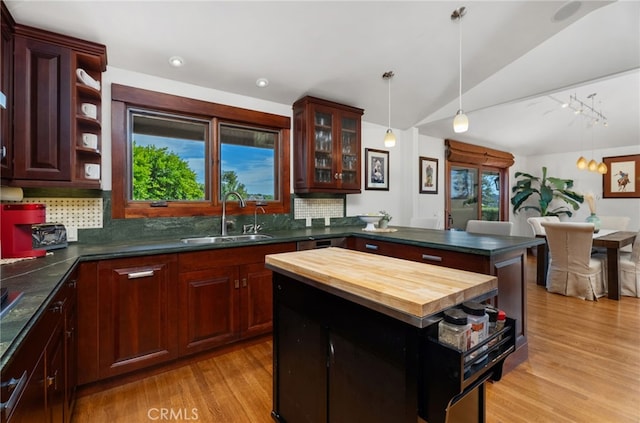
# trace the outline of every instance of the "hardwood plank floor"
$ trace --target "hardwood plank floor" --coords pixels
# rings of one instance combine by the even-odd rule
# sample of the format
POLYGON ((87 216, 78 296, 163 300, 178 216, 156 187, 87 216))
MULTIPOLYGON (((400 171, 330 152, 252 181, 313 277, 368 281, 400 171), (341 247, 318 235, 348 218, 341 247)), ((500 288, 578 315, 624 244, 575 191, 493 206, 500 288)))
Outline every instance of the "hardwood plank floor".
MULTIPOLYGON (((504 376, 501 381, 487 386, 487 423, 544 422, 640 423, 640 298, 622 297, 621 302, 603 298, 595 303, 549 293, 535 284, 535 258, 530 257, 527 269, 529 344, 529 359, 504 376)), ((72 423, 123 423, 157 421, 189 421, 231 423, 252 423, 271 422, 272 368, 271 339, 264 339, 215 353, 196 361, 138 380, 79 397, 73 415, 72 423)))

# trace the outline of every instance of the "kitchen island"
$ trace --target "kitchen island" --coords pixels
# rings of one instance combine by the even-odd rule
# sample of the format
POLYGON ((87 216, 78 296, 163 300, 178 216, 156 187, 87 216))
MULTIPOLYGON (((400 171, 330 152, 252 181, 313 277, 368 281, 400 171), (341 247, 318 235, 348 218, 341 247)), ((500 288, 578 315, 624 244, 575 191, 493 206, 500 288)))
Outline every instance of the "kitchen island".
POLYGON ((442 311, 469 300, 481 301, 496 296, 497 279, 493 276, 336 248, 267 255, 266 266, 274 272, 274 361, 273 416, 276 421, 321 421, 414 422, 419 418, 433 423, 446 421, 450 406, 449 419, 459 413, 472 421, 484 421, 484 382, 489 379, 500 380, 504 359, 515 347, 514 321, 510 320, 501 340, 488 349, 488 360, 472 365, 466 359, 468 355, 437 342, 437 325, 442 311))

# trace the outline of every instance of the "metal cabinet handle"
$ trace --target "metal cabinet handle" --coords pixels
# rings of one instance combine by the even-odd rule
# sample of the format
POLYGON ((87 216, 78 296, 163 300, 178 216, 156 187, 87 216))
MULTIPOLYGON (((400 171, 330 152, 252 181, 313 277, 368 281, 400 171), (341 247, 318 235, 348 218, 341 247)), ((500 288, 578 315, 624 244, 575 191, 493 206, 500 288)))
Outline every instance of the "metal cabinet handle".
POLYGON ((7 155, 7 150, 5 145, 2 145, 0 149, 0 152, 1 158, 5 158, 7 155))
POLYGON ((66 335, 68 339, 72 339, 74 335, 75 328, 72 328, 66 331, 66 335))
POLYGON ((69 288, 76 288, 77 286, 77 280, 75 279, 71 279, 73 280, 69 280, 67 284, 69 288))
POLYGON ((243 289, 245 287, 247 287, 247 278, 242 278, 242 285, 243 289))
POLYGON ((8 381, 1 384, 4 389, 6 387, 8 393, 11 393, 7 401, 0 403, 0 410, 3 417, 10 415, 12 410, 21 396, 27 382, 28 374, 26 370, 22 373, 19 379, 12 378, 8 381))
POLYGON ((237 280, 234 280, 234 285, 235 289, 239 289, 239 280, 235 279, 237 280))
POLYGON ((379 246, 372 244, 365 244, 365 249, 373 250, 375 251, 379 249, 379 246))
POLYGON ((332 341, 329 341, 329 363, 330 365, 335 364, 335 349, 334 345, 332 341))
POLYGON ((339 178, 339 173, 335 173, 334 175, 334 179, 338 180, 339 178))
POLYGON ((149 277, 154 276, 154 270, 145 270, 147 271, 143 271, 128 273, 127 275, 128 279, 135 279, 149 277))
POLYGON ((55 390, 58 390, 58 370, 55 370, 53 376, 48 376, 46 379, 46 386, 49 387, 53 386, 54 391, 55 390))
POLYGON ((442 262, 442 257, 438 256, 423 254, 422 257, 423 260, 433 261, 438 262, 442 262))
POLYGON ((64 309, 65 301, 66 303, 66 297, 64 300, 58 301, 53 304, 49 309, 51 312, 58 313, 62 314, 64 309))

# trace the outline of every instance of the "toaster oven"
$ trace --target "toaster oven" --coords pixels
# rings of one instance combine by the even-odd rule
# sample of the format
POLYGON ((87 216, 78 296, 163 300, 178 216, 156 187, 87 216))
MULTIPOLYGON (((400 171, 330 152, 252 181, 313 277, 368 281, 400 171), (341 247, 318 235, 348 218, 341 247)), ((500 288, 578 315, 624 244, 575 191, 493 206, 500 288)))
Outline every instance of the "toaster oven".
POLYGON ((59 223, 44 223, 40 224, 36 224, 32 225, 32 239, 33 249, 39 249, 50 250, 64 248, 68 246, 66 229, 64 225, 59 223))

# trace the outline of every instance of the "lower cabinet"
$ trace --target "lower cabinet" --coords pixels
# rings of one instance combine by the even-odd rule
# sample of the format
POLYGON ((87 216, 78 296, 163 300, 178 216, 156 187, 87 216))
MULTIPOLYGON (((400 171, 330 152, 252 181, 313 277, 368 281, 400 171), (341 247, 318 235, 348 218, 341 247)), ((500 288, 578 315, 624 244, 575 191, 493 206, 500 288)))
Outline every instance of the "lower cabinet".
POLYGON ((78 301, 78 338, 81 346, 77 353, 77 384, 82 385, 169 361, 173 359, 270 332, 272 328, 272 272, 264 267, 264 255, 295 250, 295 243, 276 244, 218 249, 172 254, 146 256, 81 263, 79 268, 78 301))
POLYGON ((180 354, 184 355, 206 350, 218 346, 270 332, 272 328, 272 272, 264 267, 264 255, 295 250, 295 243, 281 244, 234 248, 185 253, 179 255, 179 273, 180 287, 179 300, 181 313, 180 324, 180 354))
POLYGON ((70 423, 75 395, 75 361, 74 353, 76 345, 74 336, 68 337, 68 331, 72 331, 75 326, 76 277, 75 272, 67 278, 54 298, 48 305, 44 314, 30 331, 21 348, 14 354, 11 362, 7 364, 2 375, 1 394, 1 422, 30 423, 36 422, 51 423, 70 423))
POLYGON ((98 355, 99 377, 104 378, 121 374, 171 360, 178 356, 178 303, 178 287, 176 270, 177 258, 174 254, 100 261, 98 265, 97 293, 99 297, 98 308, 98 355))

